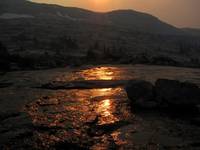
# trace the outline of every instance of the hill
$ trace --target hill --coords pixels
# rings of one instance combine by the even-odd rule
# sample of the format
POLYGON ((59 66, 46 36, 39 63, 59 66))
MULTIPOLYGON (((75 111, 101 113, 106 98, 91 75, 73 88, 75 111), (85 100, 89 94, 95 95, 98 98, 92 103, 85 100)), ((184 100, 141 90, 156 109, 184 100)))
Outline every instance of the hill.
POLYGON ((191 35, 196 36, 200 36, 200 29, 192 28, 182 28, 183 31, 191 35))
POLYGON ((77 21, 82 22, 88 22, 94 24, 108 25, 117 26, 123 28, 127 28, 130 30, 135 30, 139 31, 155 33, 174 34, 181 34, 181 30, 178 29, 172 26, 161 21, 157 18, 151 15, 131 10, 118 10, 110 12, 104 13, 99 13, 86 10, 78 8, 68 7, 64 7, 56 5, 40 4, 24 0, 2 0, 0 3, 1 7, 0 14, 4 16, 9 14, 18 15, 18 16, 23 15, 31 16, 37 18, 45 18, 49 17, 54 18, 54 17, 59 18, 65 20, 77 21))
POLYGON ((34 3, 26 0, 0 0, 0 40, 7 48, 10 54, 16 56, 11 60, 18 63, 21 58, 25 59, 26 64, 31 62, 34 68, 36 62, 40 66, 57 66, 74 63, 74 59, 79 62, 80 61, 96 63, 149 63, 171 65, 176 65, 183 64, 189 66, 195 66, 199 63, 200 43, 200 37, 194 35, 182 29, 177 28, 164 22, 153 16, 148 14, 139 12, 132 10, 119 10, 103 13, 95 12, 79 8, 69 7, 64 7, 56 5, 34 3))

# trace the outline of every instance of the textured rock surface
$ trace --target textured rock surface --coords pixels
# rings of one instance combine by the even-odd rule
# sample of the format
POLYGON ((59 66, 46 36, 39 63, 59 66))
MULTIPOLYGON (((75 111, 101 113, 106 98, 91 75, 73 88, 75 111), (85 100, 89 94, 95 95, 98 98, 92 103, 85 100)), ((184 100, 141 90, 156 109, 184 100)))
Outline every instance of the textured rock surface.
POLYGON ((175 105, 182 106, 188 106, 200 104, 200 90, 196 84, 184 82, 180 82, 175 80, 162 79, 158 79, 155 84, 155 87, 156 99, 159 103, 163 103, 168 105, 177 106, 175 105))
POLYGON ((195 84, 186 82, 181 82, 177 80, 162 79, 158 79, 155 83, 155 85, 153 85, 149 82, 145 81, 137 80, 130 81, 125 88, 128 96, 131 101, 131 105, 134 110, 134 107, 151 108, 155 108, 156 106, 162 108, 162 107, 173 108, 186 108, 185 112, 186 111, 190 111, 192 109, 190 108, 198 110, 197 109, 197 105, 199 105, 200 103, 200 91, 199 87, 195 84))
POLYGON ((127 85, 125 89, 126 89, 128 97, 131 101, 131 105, 134 107, 136 105, 140 107, 149 108, 155 107, 156 105, 156 103, 152 100, 154 99, 154 95, 153 91, 154 87, 150 82, 139 80, 131 80, 127 85))

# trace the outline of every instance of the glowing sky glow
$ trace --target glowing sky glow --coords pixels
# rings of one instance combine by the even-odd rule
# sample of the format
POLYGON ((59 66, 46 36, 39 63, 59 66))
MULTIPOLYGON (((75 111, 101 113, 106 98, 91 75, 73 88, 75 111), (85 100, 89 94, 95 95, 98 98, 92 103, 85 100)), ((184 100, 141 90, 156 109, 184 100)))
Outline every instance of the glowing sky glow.
POLYGON ((117 9, 132 9, 140 11, 149 13, 158 17, 164 21, 179 27, 193 27, 200 28, 200 0, 32 0, 36 2, 46 3, 57 4, 65 6, 68 6, 79 7, 96 11, 107 11, 117 9))

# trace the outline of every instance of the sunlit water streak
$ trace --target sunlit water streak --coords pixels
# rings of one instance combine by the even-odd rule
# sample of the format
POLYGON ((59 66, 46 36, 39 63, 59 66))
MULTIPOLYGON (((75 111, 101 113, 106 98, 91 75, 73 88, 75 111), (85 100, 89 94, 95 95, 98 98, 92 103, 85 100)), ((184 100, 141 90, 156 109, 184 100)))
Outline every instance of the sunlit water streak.
POLYGON ((118 77, 120 73, 118 69, 119 68, 111 67, 98 67, 100 68, 95 68, 87 70, 82 71, 81 74, 85 80, 113 80, 117 75, 118 77))
POLYGON ((81 80, 125 80, 123 79, 129 80, 134 78, 133 74, 127 74, 127 70, 122 68, 116 67, 91 67, 93 68, 89 68, 81 70, 77 70, 69 75, 69 74, 57 77, 56 80, 57 81, 81 80))
POLYGON ((137 65, 131 66, 133 65, 119 65, 117 66, 108 66, 90 67, 86 67, 81 69, 79 68, 72 71, 73 72, 67 71, 63 71, 64 73, 59 75, 54 79, 57 81, 62 81, 83 80, 126 80, 139 79, 146 80, 151 82, 155 82, 158 78, 163 78, 172 79, 176 80, 193 82, 199 85, 200 87, 200 79, 199 77, 200 73, 200 69, 188 68, 171 67, 167 66, 155 66, 137 65))

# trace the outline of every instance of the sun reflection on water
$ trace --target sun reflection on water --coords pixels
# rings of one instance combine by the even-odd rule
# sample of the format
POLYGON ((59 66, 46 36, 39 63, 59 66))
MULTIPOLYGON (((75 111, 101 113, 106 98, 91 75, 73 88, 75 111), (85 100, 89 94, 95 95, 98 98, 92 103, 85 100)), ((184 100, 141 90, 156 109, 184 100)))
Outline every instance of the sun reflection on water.
POLYGON ((99 106, 98 110, 97 111, 102 113, 105 117, 112 115, 111 114, 109 110, 111 106, 110 107, 111 103, 110 105, 110 100, 109 99, 107 100, 103 100, 99 106))
POLYGON ((90 67, 80 70, 81 69, 69 71, 63 74, 64 75, 57 76, 55 80, 58 81, 64 81, 62 82, 72 81, 79 80, 77 81, 88 80, 121 80, 130 80, 134 78, 135 78, 132 73, 128 72, 127 71, 127 70, 122 67, 106 66, 102 66, 104 67, 90 67))
POLYGON ((115 78, 119 73, 119 72, 118 68, 112 67, 97 67, 95 68, 84 70, 80 73, 86 81, 87 80, 114 80, 115 78))
POLYGON ((97 110, 96 108, 97 114, 98 112, 100 116, 99 120, 99 124, 106 124, 113 123, 119 120, 115 115, 112 114, 115 112, 115 104, 112 103, 110 99, 104 99, 106 100, 102 100, 97 106, 97 110))

